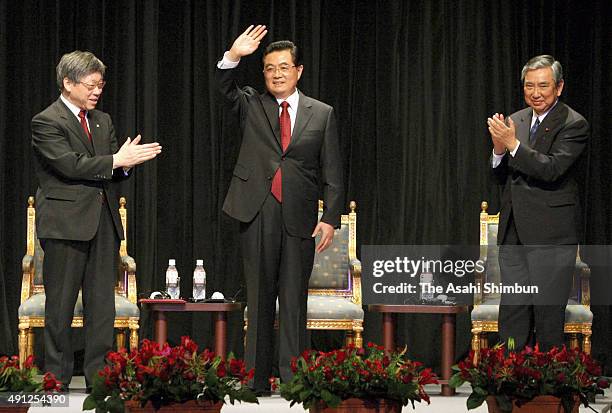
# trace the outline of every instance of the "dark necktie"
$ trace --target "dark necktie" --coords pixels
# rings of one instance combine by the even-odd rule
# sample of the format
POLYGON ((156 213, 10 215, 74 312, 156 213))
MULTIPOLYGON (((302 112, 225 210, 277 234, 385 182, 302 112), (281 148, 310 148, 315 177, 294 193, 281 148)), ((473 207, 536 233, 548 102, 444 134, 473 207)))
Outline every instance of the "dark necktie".
MULTIPOLYGON (((279 119, 281 135, 281 141, 282 151, 285 152, 291 140, 291 121, 288 109, 289 104, 285 100, 281 104, 282 109, 281 114, 279 119)), ((271 191, 273 195, 278 201, 282 203, 282 178, 281 169, 279 166, 273 178, 272 183, 271 191)))
POLYGON ((539 118, 536 118, 536 120, 530 130, 529 140, 530 146, 534 147, 533 146, 533 145, 535 141, 535 136, 538 128, 540 124, 540 122, 539 118))
POLYGON ((85 110, 81 110, 79 113, 80 122, 83 129, 86 134, 91 142, 92 140, 92 136, 89 130, 87 125, 86 116, 87 112, 85 110))

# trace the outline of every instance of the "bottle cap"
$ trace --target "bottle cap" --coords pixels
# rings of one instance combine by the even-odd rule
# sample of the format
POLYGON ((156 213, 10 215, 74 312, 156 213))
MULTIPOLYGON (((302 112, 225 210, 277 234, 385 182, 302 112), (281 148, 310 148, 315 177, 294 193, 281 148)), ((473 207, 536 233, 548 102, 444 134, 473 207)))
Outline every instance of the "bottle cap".
POLYGON ((203 260, 199 259, 197 260, 196 261, 196 265, 199 266, 203 266, 203 260))
POLYGON ((175 264, 176 266, 176 262, 175 259, 169 259, 168 265, 174 266, 175 264))

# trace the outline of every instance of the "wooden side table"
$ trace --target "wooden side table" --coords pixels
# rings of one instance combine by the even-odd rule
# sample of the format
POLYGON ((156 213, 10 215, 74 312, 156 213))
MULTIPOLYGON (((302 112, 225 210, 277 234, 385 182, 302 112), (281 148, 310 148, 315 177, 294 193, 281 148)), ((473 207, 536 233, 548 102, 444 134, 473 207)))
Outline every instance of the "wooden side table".
POLYGON ((167 323, 166 312, 208 312, 212 313, 215 327, 215 337, 214 352, 225 360, 227 345, 227 313, 233 311, 239 311, 242 307, 242 303, 238 302, 232 303, 191 303, 184 300, 162 299, 140 299, 139 303, 145 305, 152 311, 154 323, 154 331, 155 341, 161 345, 167 342, 167 323))
POLYGON ((391 351, 395 351, 396 314, 401 313, 430 314, 442 314, 442 321, 441 334, 442 338, 441 361, 441 392, 443 396, 451 396, 455 394, 455 389, 450 387, 448 383, 452 374, 452 365, 454 361, 455 351, 455 337, 456 315, 467 311, 467 306, 404 305, 390 305, 374 304, 368 306, 369 311, 382 313, 383 319, 383 345, 386 350, 391 351))

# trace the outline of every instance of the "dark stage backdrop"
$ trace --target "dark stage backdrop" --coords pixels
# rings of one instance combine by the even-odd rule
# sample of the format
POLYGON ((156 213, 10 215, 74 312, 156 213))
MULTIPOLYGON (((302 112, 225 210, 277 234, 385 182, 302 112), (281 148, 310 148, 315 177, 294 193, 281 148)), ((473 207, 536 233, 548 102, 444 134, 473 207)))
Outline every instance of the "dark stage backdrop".
MULTIPOLYGON (((99 108, 111 114, 120 140, 142 133, 146 141, 158 140, 165 150, 157 160, 139 167, 124 188, 129 210, 128 250, 138 263, 138 291, 145 293, 162 288, 168 258, 175 258, 188 296, 195 259, 202 258, 208 273, 208 289, 244 299, 237 225, 220 211, 240 144, 235 120, 223 111, 213 85, 213 67, 235 37, 251 23, 267 24, 269 32, 263 43, 288 38, 297 42, 304 55, 304 71, 299 87, 307 94, 335 106, 337 112, 349 199, 358 202, 358 244, 477 244, 479 203, 488 199, 496 212, 498 194, 490 188, 487 162, 491 149, 485 118, 496 112, 509 113, 524 107, 519 76, 522 65, 532 56, 550 52, 564 64, 566 84, 563 100, 585 116, 592 124, 592 136, 584 164, 586 241, 593 244, 612 243, 610 121, 612 117, 611 10, 609 0, 579 1, 252 1, 170 1, 154 0, 38 1, 0 1, 0 192, 2 213, 0 217, 0 353, 16 353, 21 259, 25 250, 25 208, 28 195, 34 194, 37 185, 31 164, 30 119, 58 97, 54 68, 62 54, 77 49, 91 50, 108 65, 107 85, 99 108)), ((432 316, 401 317, 400 342, 407 342, 410 356, 438 366, 439 320, 432 316)), ((174 343, 187 333, 204 345, 211 345, 211 320, 206 316, 172 315, 170 322, 170 339, 174 343)), ((593 353, 612 369, 611 307, 594 307, 593 353)), ((262 90, 260 52, 240 63, 243 81, 262 90)), ((242 355, 241 315, 233 315, 230 326, 230 348, 242 355)), ((466 314, 458 319, 458 356, 468 350, 470 329, 466 314)), ((379 341, 380 317, 367 313, 365 339, 379 341)), ((328 347, 340 343, 337 334, 314 334, 315 346, 328 347)), ((609 284, 600 275, 593 278, 598 290, 611 295, 609 284)), ((145 312, 140 337, 151 337, 151 324, 145 312)))

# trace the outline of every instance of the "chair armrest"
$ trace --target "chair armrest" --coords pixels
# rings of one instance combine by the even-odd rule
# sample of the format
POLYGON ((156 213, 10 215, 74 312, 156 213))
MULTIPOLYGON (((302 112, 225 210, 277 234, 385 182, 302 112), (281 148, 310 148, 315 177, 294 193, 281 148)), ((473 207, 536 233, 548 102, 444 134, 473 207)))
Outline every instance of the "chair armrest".
POLYGON ((577 275, 580 283, 580 290, 581 292, 580 297, 581 303, 585 306, 590 307, 590 275, 591 271, 588 265, 581 261, 577 261, 575 268, 575 275, 577 275))
POLYGON ((120 263, 122 271, 127 272, 127 284, 125 287, 125 291, 129 302, 136 304, 137 300, 136 268, 136 264, 134 259, 130 255, 125 255, 120 257, 120 263))
POLYGON ((127 255, 120 257, 120 261, 121 269, 129 274, 132 273, 133 275, 136 271, 136 265, 135 261, 131 256, 127 255))
POLYGON ((34 257, 31 255, 25 255, 22 260, 22 270, 23 274, 22 279, 21 296, 20 303, 22 303, 30 297, 33 283, 34 275, 34 257))
POLYGON ((349 268, 352 274, 358 273, 359 278, 361 274, 361 268, 362 268, 360 260, 356 258, 354 258, 349 260, 349 268))
POLYGON ((362 268, 360 260, 353 258, 349 260, 349 268, 352 278, 352 289, 353 295, 351 301, 356 304, 361 305, 362 303, 361 280, 361 270, 362 268))

